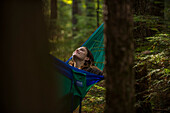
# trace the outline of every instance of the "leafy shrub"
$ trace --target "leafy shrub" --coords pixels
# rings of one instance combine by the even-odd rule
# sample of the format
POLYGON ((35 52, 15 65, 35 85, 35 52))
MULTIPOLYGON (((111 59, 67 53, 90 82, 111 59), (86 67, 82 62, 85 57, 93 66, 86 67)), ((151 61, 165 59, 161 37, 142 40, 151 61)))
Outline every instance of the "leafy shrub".
POLYGON ((169 34, 157 34, 156 36, 152 37, 148 37, 146 38, 148 41, 144 43, 145 49, 145 51, 141 50, 141 47, 137 48, 135 64, 134 68, 136 69, 136 83, 140 84, 140 86, 143 82, 145 84, 145 88, 142 88, 144 89, 140 91, 137 89, 136 88, 137 92, 136 96, 138 97, 140 95, 141 98, 142 96, 142 99, 137 98, 137 104, 140 104, 139 101, 152 103, 151 104, 153 110, 155 110, 162 109, 160 110, 166 111, 170 108, 167 107, 169 106, 168 103, 169 99, 170 87, 169 82, 170 84, 170 58, 169 60, 170 52, 170 39, 169 34), (143 74, 143 71, 145 71, 145 74, 143 74), (143 75, 141 76, 139 78, 139 75, 143 75))

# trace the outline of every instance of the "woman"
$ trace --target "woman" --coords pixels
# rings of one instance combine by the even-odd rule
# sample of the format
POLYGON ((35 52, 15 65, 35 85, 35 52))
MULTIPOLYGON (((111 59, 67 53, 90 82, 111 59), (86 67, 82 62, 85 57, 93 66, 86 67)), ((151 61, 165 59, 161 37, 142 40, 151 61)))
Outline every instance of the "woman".
POLYGON ((99 75, 103 75, 103 72, 98 68, 94 65, 94 58, 92 54, 87 47, 81 47, 77 49, 73 52, 72 57, 72 62, 71 60, 69 64, 72 66, 76 67, 76 68, 84 70, 89 72, 92 73, 99 75))
MULTIPOLYGON (((87 71, 91 73, 93 73, 97 75, 103 75, 103 72, 98 68, 94 65, 94 58, 92 54, 87 47, 81 47, 79 48, 78 48, 73 52, 72 57, 72 61, 69 62, 70 65, 76 67, 76 68, 81 69, 87 71)), ((78 113, 79 109, 79 107, 73 112, 74 113, 78 113)))

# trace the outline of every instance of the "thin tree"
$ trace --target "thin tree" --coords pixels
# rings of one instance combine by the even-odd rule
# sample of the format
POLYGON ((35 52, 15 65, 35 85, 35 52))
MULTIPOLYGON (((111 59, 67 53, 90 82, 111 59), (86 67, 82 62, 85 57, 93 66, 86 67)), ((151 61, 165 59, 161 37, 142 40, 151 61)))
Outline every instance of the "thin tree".
POLYGON ((78 14, 81 15, 82 15, 82 8, 81 10, 82 6, 82 0, 78 0, 78 14))
POLYGON ((76 16, 77 16, 79 12, 78 7, 78 0, 73 0, 72 9, 72 26, 73 24, 72 31, 72 36, 75 37, 76 35, 77 30, 78 31, 76 24, 78 23, 78 20, 76 16))
POLYGON ((51 19, 57 19, 58 14, 57 13, 57 0, 51 0, 51 19))
POLYGON ((132 66, 133 68, 133 45, 132 26, 133 28, 132 20, 131 1, 129 0, 105 0, 104 3, 104 27, 105 47, 105 51, 106 55, 105 60, 106 61, 105 65, 106 87, 106 102, 105 113, 134 113, 134 76, 132 66))
POLYGON ((99 5, 99 0, 97 0, 97 7, 96 11, 97 15, 97 27, 99 27, 99 8, 100 10, 99 5))
POLYGON ((50 21, 50 26, 51 38, 52 40, 57 39, 57 19, 58 15, 57 10, 58 6, 57 8, 57 0, 51 0, 51 6, 50 4, 51 8, 50 6, 51 10, 50 21))
POLYGON ((164 5, 165 3, 164 16, 164 17, 166 28, 167 33, 170 33, 170 28, 169 30, 170 26, 170 0, 165 0, 164 5))
POLYGON ((96 23, 95 13, 96 13, 95 5, 95 1, 93 0, 86 0, 86 10, 87 22, 86 20, 87 25, 86 23, 88 29, 94 29, 96 26, 97 25, 93 23, 96 23))

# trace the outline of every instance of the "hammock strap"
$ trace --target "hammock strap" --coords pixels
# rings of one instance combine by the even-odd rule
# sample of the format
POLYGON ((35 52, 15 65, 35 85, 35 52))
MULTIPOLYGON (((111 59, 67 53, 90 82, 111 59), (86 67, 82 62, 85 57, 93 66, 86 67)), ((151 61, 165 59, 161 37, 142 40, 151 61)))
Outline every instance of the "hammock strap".
MULTIPOLYGON (((71 113, 73 113, 73 104, 74 98, 74 94, 72 94, 71 107, 71 113)), ((71 84, 71 85, 70 92, 71 92, 74 82, 72 79, 71 84)))
POLYGON ((80 102, 79 113, 81 113, 82 102, 82 98, 80 96, 80 102))

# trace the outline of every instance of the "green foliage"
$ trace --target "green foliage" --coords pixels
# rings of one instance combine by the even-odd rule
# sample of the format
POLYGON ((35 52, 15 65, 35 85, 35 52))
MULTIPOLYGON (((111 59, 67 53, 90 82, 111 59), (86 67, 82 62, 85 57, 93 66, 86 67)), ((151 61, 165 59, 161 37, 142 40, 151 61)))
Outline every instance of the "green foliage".
MULTIPOLYGON (((57 38, 51 40, 51 39, 49 40, 51 48, 51 52, 50 53, 54 55, 56 57, 64 61, 65 61, 70 57, 71 57, 73 51, 77 48, 81 46, 90 36, 97 28, 96 16, 92 18, 86 16, 86 6, 85 1, 82 1, 81 6, 81 15, 76 15, 77 20, 78 18, 78 23, 73 27, 77 27, 78 29, 77 33, 76 31, 76 36, 72 37, 72 5, 71 1, 73 0, 58 0, 58 18, 56 22, 57 30, 56 29, 57 38), (90 19, 91 23, 89 26, 87 26, 87 23, 90 19), (94 26, 96 27, 93 27, 94 26)), ((100 25, 102 22, 102 12, 100 12, 100 25)), ((45 13, 46 12, 50 12, 49 9, 51 8, 46 8, 45 13)), ((46 17, 50 17, 50 13, 46 13, 46 17)), ((100 8, 102 8, 102 4, 101 0, 100 1, 100 8)), ((46 7, 49 5, 49 1, 47 0, 48 2, 46 5, 46 7)), ((92 11, 96 13, 96 10, 92 11)), ((96 1, 94 5, 96 4, 97 3, 96 1)))
MULTIPOLYGON (((169 34, 157 34, 156 36, 152 37, 147 37, 148 42, 146 43, 146 47, 144 51, 143 50, 142 48, 141 52, 139 52, 140 48, 141 47, 137 48, 138 52, 136 52, 136 60, 134 68, 138 69, 141 68, 141 70, 136 70, 138 74, 142 73, 142 67, 146 67, 146 75, 144 75, 135 81, 140 82, 144 81, 142 80, 147 80, 148 82, 148 87, 144 92, 146 93, 142 96, 146 99, 143 101, 148 102, 150 102, 152 106, 153 110, 155 108, 159 108, 164 104, 167 102, 157 102, 163 100, 163 98, 167 98, 168 94, 170 91, 169 83, 170 81, 170 58, 169 60, 170 52, 169 54, 170 48, 170 39, 169 34)), ((140 92, 136 95, 138 95, 142 92, 140 92)))
POLYGON ((143 26, 143 23, 146 27, 152 31, 154 31, 158 33, 160 33, 160 29, 161 31, 164 26, 162 23, 164 22, 163 18, 159 16, 144 15, 134 15, 133 19, 134 19, 135 22, 140 22, 140 25, 134 27, 134 29, 140 28, 142 24, 143 26))
POLYGON ((61 38, 63 39, 55 40, 49 40, 49 41, 51 45, 51 50, 50 54, 51 54, 59 59, 63 61, 67 61, 71 56, 73 51, 74 51, 74 49, 73 45, 70 44, 70 40, 68 39, 67 39, 61 38))
POLYGON ((82 112, 89 113, 102 113, 104 112, 105 102, 106 102, 105 99, 105 94, 106 88, 105 90, 104 83, 106 81, 102 81, 98 83, 92 87, 83 100, 82 104, 83 108, 82 106, 82 112))
MULTIPOLYGON (((164 20, 163 16, 154 16, 148 15, 152 12, 148 10, 148 13, 141 15, 134 15, 134 22, 135 24, 134 29, 136 34, 135 37, 135 63, 134 67, 138 75, 136 75, 136 83, 139 83, 140 87, 144 87, 141 85, 143 82, 145 89, 137 92, 136 96, 140 95, 144 99, 138 99, 135 106, 142 106, 142 102, 147 102, 151 103, 153 109, 156 108, 162 108, 165 100, 167 100, 167 96, 169 92, 170 72, 170 62, 169 58, 170 54, 170 35, 162 32, 165 30, 164 20)), ((85 0, 82 1, 81 6, 81 14, 76 16, 78 23, 74 27, 78 27, 78 30, 75 37, 72 37, 72 0, 58 0, 58 19, 53 23, 57 26, 56 35, 57 33, 57 38, 49 40, 51 48, 51 54, 64 61, 65 61, 70 57, 72 53, 75 49, 83 44, 88 38, 97 28, 96 15, 92 18, 86 16, 86 7, 85 0), (86 23, 90 21, 90 25, 88 27, 86 23)), ((103 81, 93 86, 87 94, 83 101, 82 112, 95 113, 100 113, 104 112, 105 102, 105 94, 104 81, 103 81)), ((44 13, 46 16, 46 20, 49 26, 50 24, 50 0, 44 0, 44 13)), ((103 0, 98 0, 100 1, 99 18, 100 25, 103 21, 102 9, 103 5, 103 0)), ((156 0, 151 1, 156 4, 160 4, 160 2, 156 0)), ((97 8, 97 3, 95 0, 95 8, 97 8)), ((149 9, 149 5, 145 8, 149 9)), ((140 12, 135 14, 141 14, 140 12)), ((92 12, 96 12, 96 10, 92 12)))

